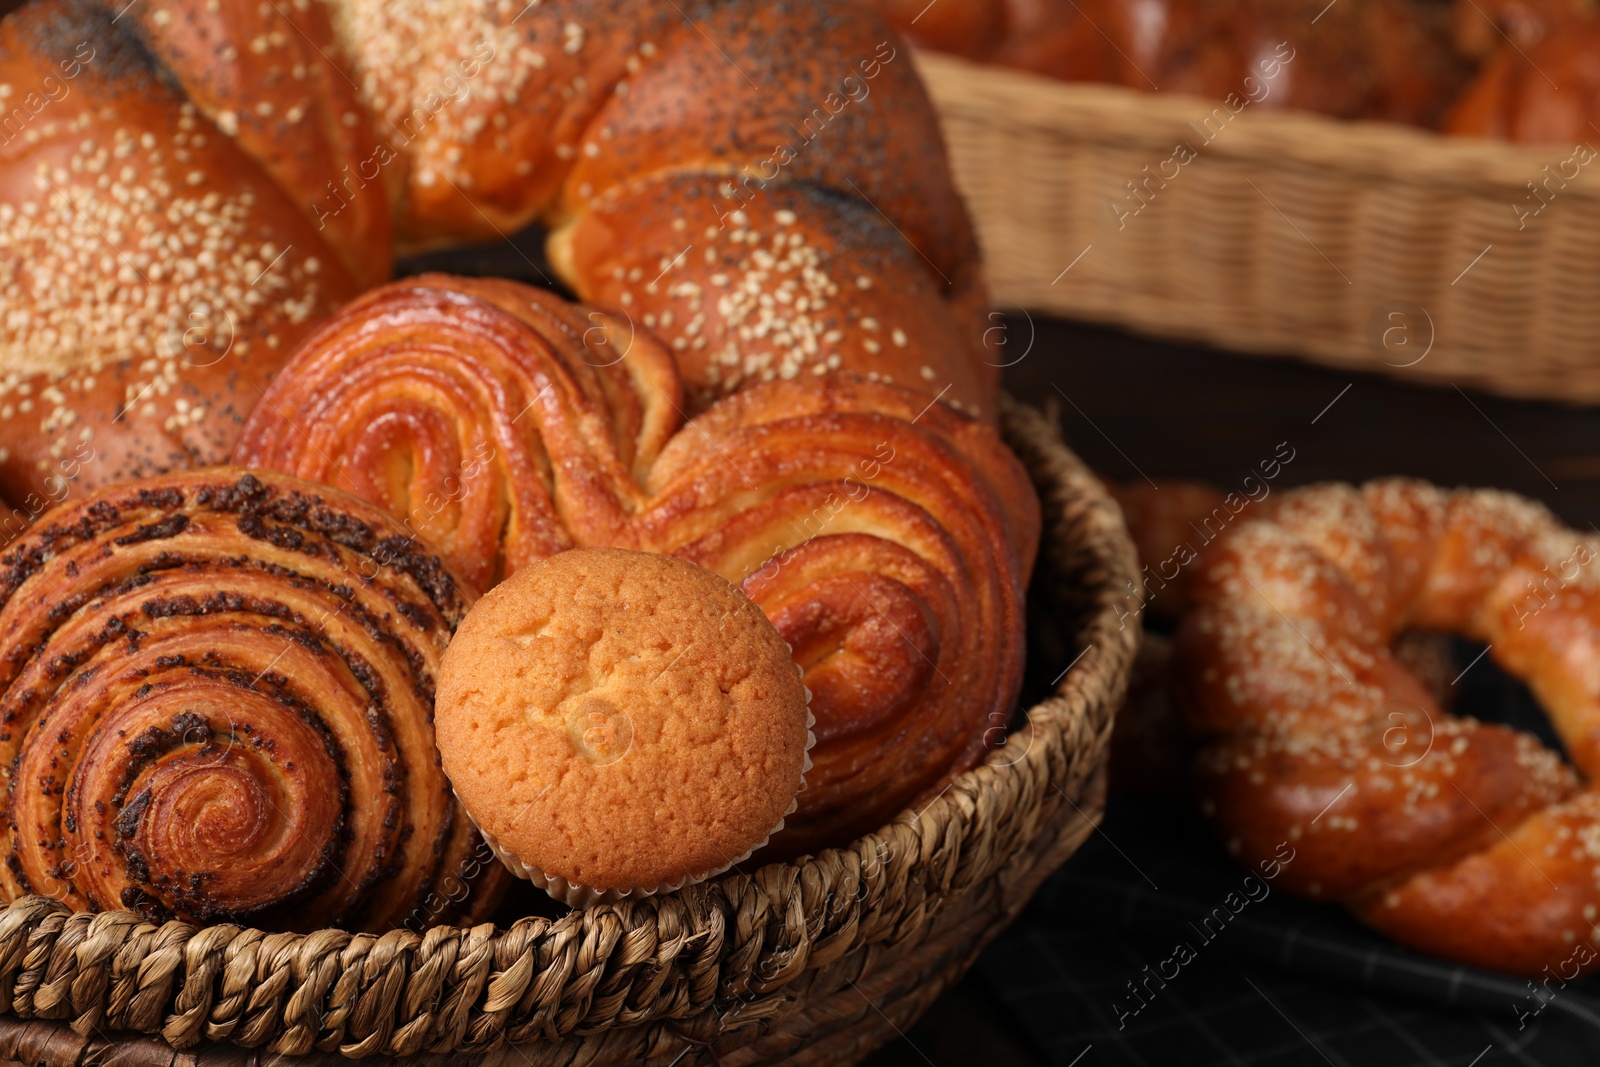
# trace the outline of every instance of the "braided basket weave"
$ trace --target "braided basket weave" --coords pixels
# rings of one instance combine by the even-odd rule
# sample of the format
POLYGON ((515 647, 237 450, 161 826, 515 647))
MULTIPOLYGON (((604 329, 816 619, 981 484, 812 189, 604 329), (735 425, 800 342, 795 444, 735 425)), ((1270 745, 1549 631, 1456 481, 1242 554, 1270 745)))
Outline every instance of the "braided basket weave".
POLYGON ((1574 146, 1527 147, 1437 134, 1394 124, 1345 121, 1302 112, 1245 106, 1235 115, 1214 100, 1069 82, 924 53, 917 63, 941 116, 955 178, 974 215, 995 303, 1117 325, 1143 333, 1269 355, 1293 354, 1335 366, 1568 402, 1600 403, 1600 300, 1600 160, 1574 158, 1574 146), (1186 164, 1174 157, 1179 144, 1195 151, 1186 164))
POLYGON ((366 1056, 412 1056, 420 1064, 594 1065, 715 1062, 724 1065, 853 1063, 910 1023, 957 978, 1041 883, 1090 833, 1103 806, 1105 750, 1138 640, 1138 626, 1120 627, 1118 608, 1138 570, 1118 509, 1040 414, 1008 403, 1004 431, 1040 490, 1046 522, 1031 610, 1055 622, 1064 646, 1047 652, 1071 664, 1051 696, 1030 710, 1027 726, 923 809, 849 845, 805 860, 727 876, 662 897, 494 926, 363 935, 328 929, 305 935, 142 921, 135 913, 72 913, 54 901, 31 896, 0 910, 0 1059, 39 1065, 249 1063, 291 1055, 306 1064, 366 1056))

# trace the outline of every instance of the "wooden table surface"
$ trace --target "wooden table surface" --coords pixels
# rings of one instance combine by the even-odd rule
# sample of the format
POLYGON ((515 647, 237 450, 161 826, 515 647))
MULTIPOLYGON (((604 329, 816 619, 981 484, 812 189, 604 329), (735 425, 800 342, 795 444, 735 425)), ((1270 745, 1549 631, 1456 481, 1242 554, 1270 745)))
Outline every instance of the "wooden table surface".
MULTIPOLYGON (((1390 378, 1162 343, 1101 329, 1016 314, 1008 323, 1008 341, 1021 356, 1005 372, 1006 388, 1028 403, 1057 406, 1068 444, 1094 468, 1112 479, 1148 479, 1159 486, 1174 479, 1201 479, 1232 488, 1284 443, 1295 451, 1277 486, 1402 474, 1450 485, 1495 486, 1543 500, 1571 525, 1600 528, 1600 409, 1510 400, 1449 386, 1415 386, 1390 378)), ((1008 1067, 1040 1067, 1041 1063, 979 982, 971 976, 943 996, 919 1023, 866 1061, 870 1067, 949 1067, 977 1063, 1008 1067)))

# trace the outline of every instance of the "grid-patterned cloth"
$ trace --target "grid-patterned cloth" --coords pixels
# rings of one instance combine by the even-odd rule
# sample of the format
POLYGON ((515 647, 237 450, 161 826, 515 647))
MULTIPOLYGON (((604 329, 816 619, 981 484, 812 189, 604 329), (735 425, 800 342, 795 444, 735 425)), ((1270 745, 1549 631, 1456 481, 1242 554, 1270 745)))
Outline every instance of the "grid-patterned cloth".
POLYGON ((1117 799, 1111 805, 1104 828, 1049 882, 1025 915, 980 959, 979 972, 1051 1065, 1081 1067, 1332 1064, 1336 1067, 1564 1067, 1600 1063, 1600 981, 1586 979, 1537 997, 1524 981, 1422 957, 1362 928, 1337 908, 1306 903, 1258 881, 1244 894, 1246 871, 1230 862, 1186 803, 1117 799), (1237 914, 1223 905, 1231 891, 1237 914))

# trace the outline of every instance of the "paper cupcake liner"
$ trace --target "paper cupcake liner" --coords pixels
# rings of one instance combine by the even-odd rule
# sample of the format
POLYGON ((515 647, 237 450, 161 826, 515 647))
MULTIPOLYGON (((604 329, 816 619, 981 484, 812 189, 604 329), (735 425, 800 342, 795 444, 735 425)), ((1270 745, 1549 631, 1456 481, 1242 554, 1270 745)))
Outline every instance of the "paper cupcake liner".
POLYGON ((806 776, 813 767, 810 752, 815 743, 815 717, 810 709, 812 694, 808 687, 803 687, 806 699, 807 736, 802 765, 801 781, 794 798, 782 817, 766 836, 743 853, 718 867, 647 887, 615 888, 601 889, 570 881, 526 862, 501 845, 496 837, 482 828, 468 812, 480 836, 503 865, 514 875, 530 882, 557 900, 575 909, 582 909, 597 904, 643 898, 672 891, 713 878, 743 862, 765 845, 784 828, 787 817, 797 811, 800 793, 806 788, 806 776))

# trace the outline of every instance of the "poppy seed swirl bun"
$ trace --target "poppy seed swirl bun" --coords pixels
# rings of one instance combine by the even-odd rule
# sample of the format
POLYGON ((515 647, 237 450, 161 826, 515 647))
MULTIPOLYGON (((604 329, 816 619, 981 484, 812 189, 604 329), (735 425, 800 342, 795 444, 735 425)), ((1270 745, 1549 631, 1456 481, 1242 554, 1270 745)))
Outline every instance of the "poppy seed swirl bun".
POLYGON ((45 515, 0 558, 0 771, 5 790, 0 886, 10 898, 32 892, 55 896, 79 910, 137 909, 153 920, 242 923, 276 929, 425 927, 485 915, 505 881, 455 802, 438 761, 430 719, 440 655, 472 598, 429 553, 371 505, 286 476, 219 468, 108 488, 45 515))

